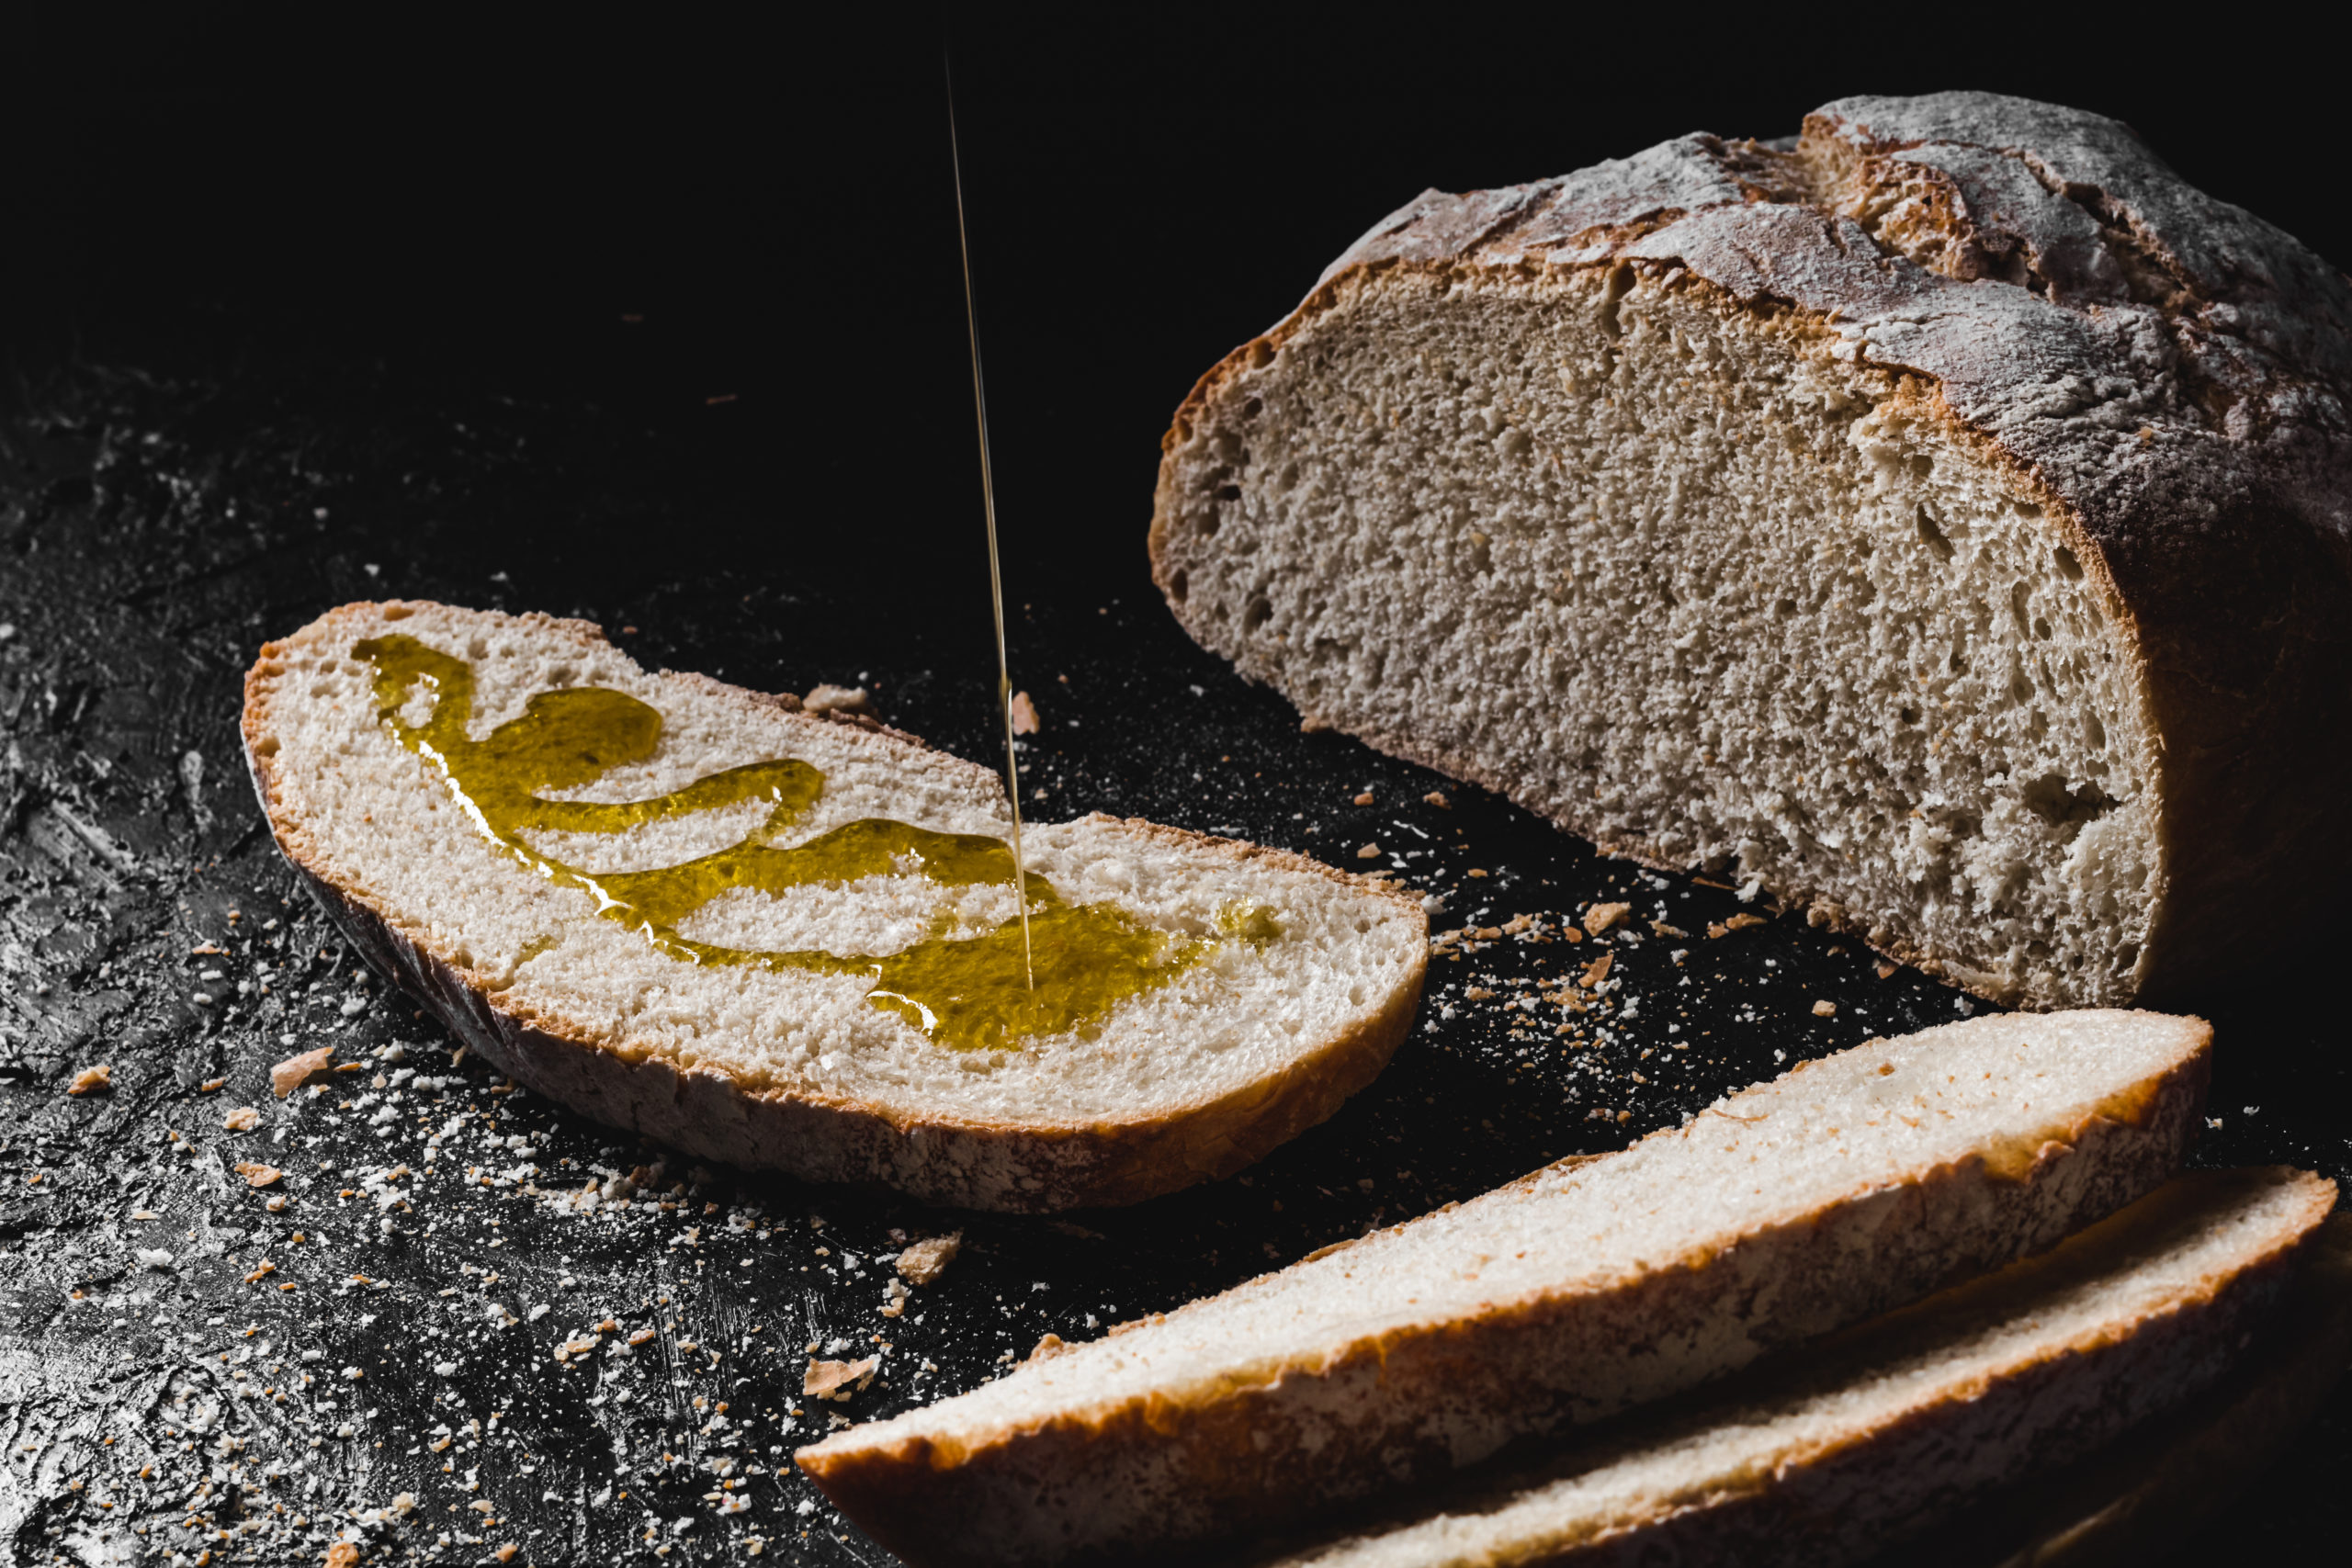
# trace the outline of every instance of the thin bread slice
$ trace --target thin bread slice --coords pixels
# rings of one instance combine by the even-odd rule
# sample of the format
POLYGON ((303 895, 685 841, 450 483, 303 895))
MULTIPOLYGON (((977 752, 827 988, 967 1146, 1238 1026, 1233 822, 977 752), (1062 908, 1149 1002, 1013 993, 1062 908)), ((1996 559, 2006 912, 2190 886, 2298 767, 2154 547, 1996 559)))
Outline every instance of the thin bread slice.
POLYGON ((1516 1437, 1613 1414, 1742 1366, 1762 1352, 1861 1320, 1967 1274, 2031 1253, 2147 1191, 2177 1168, 2203 1099, 2211 1030, 2199 1021, 2144 1013, 2086 1011, 1985 1018, 1860 1046, 1721 1101, 1692 1122, 1594 1161, 1554 1166, 1505 1188, 1024 1366, 998 1382, 939 1404, 837 1434, 797 1456, 820 1487, 882 1542, 917 1564, 1102 1560, 1163 1542, 1270 1528, 1332 1503, 1478 1461, 1516 1437))
POLYGON ((2286 1301, 2244 1356, 2212 1386, 2075 1464, 2035 1475, 1936 1530, 1932 1540, 1907 1540, 1871 1560, 1871 1568, 2091 1568, 2154 1562, 2182 1551, 2189 1533, 2231 1515, 2245 1490, 2288 1454, 2352 1364, 2352 1215, 2338 1210, 2309 1238, 2286 1301))
POLYGON ((1418 1499, 1393 1520, 1279 1555, 1279 1568, 1524 1568, 1606 1562, 1836 1568, 1917 1537, 1998 1489, 2075 1461, 2188 1402, 2238 1363, 2249 1332, 2266 1329, 2335 1199, 2332 1181, 2276 1168, 2186 1176, 2047 1253, 1864 1325, 1755 1380, 1634 1423, 1613 1438, 1418 1499))
POLYGON ((587 623, 392 602, 345 605, 265 649, 247 678, 243 731, 255 784, 281 850, 359 947, 502 1070, 576 1110, 696 1155, 820 1180, 884 1181, 932 1201, 1012 1211, 1128 1202, 1233 1171, 1327 1115, 1379 1071, 1410 1023, 1426 960, 1426 918, 1414 898, 1293 854, 1104 816, 1033 829, 1025 838, 1030 931, 1023 939, 1001 788, 995 775, 894 731, 689 675, 647 673, 587 623))

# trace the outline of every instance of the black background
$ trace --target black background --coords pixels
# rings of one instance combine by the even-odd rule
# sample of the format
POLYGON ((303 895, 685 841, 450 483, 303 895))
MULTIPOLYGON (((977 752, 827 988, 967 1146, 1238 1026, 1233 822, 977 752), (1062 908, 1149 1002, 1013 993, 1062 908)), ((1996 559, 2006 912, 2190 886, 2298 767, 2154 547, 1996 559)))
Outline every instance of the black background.
MULTIPOLYGON (((236 944, 228 908, 265 907, 344 972, 315 918, 303 920, 235 783, 235 677, 258 644, 342 600, 393 592, 600 618, 641 659, 779 690, 866 678, 890 720, 985 759, 991 658, 936 12, 910 8, 854 22, 714 13, 684 19, 218 7, 17 7, 0 20, 7 175, 0 211, 0 712, 10 749, 0 782, 0 1383, 13 1426, 0 1528, 28 1562, 149 1523, 148 1543, 264 1518, 287 1483, 232 1475, 194 1505, 133 1489, 84 1417, 187 1355, 222 1313, 381 1370, 383 1458, 315 1461, 335 1516, 385 1553, 469 1562, 503 1539, 541 1562, 620 1560, 654 1516, 673 1560, 730 1560, 754 1533, 786 1560, 883 1562, 790 1474, 753 1482, 752 1513, 717 1520, 666 1451, 704 1462, 680 1358, 673 1403, 626 1419, 571 1401, 546 1354, 486 1348, 445 1386, 411 1350, 501 1213, 513 1257, 557 1255, 614 1305, 673 1291, 678 1339, 763 1329, 792 1343, 740 1352, 736 1402, 775 1418, 742 1451, 790 1449, 801 1330, 865 1334, 883 1276, 839 1262, 959 1224, 972 1245, 891 1354, 940 1371, 887 1379, 850 1410, 862 1418, 972 1384, 1046 1330, 1159 1308, 1571 1151, 1612 1146, 1794 1056, 1953 1015, 1951 994, 1784 923, 1706 956, 1718 983, 1690 1008, 1736 1043, 1637 1093, 1633 1056, 1582 1077, 1456 996, 1372 1092, 1240 1182, 1059 1229, 711 1174, 693 1197, 766 1217, 756 1266, 732 1292, 654 1269, 685 1215, 628 1216, 605 1231, 503 1194, 419 1190, 412 1231, 360 1234, 311 1274, 233 1186, 188 1177, 242 1156, 199 1082, 257 1104, 281 1033, 437 1049, 437 1035, 389 1001, 346 1019, 342 991, 231 1020, 189 1005, 191 944, 236 944), (401 1455, 458 1388, 512 1409, 517 1447, 472 1455, 510 1532, 436 1546, 433 1529, 348 1518, 406 1488, 446 1519, 436 1461, 401 1455), (203 1253, 166 1275, 126 1261, 134 1203, 203 1253), (368 1328, 316 1295, 354 1268, 387 1282, 368 1328), (243 1276, 266 1251, 305 1288, 258 1308, 243 1276), (63 1100, 74 1069, 112 1055, 114 1097, 63 1100), (1792 1004, 1839 998, 1834 1022, 1792 1004)), ((1289 308, 1348 242, 1422 188, 1509 185, 1697 130, 1777 136, 1831 96, 1978 86, 2064 100, 2124 118, 2192 181, 2280 222, 2334 260, 2352 254, 2327 174, 2340 97, 2317 42, 2247 23, 2189 39, 2051 14, 2006 27, 1623 7, 1545 13, 1191 7, 1125 21, 1080 13, 953 17, 1016 670, 1048 716, 1030 765, 1054 815, 1102 808, 1239 831, 1345 861, 1366 837, 1441 844, 1406 874, 1446 900, 1438 929, 1634 889, 1631 875, 1486 797, 1408 807, 1437 781, 1323 735, 1191 648, 1156 601, 1142 555, 1159 432, 1196 375, 1289 308)), ((2211 979, 2222 1055, 2206 1161, 2290 1160, 2345 1176, 2352 1145, 2326 962, 2283 931, 2274 964, 2211 979)), ((2352 1419, 2343 1397, 2210 1543, 2340 1526, 2352 1419)), ((548 1158, 623 1168, 652 1157, 519 1095, 503 1109, 548 1158)), ((253 1446, 377 1442, 297 1398, 253 1446)), ((306 1132, 344 1169, 379 1145, 332 1120, 306 1132)), ((1640 893, 1720 919, 1729 897, 1680 881, 1640 893)), ((290 1540, 275 1524, 211 1547, 266 1562, 290 1540)), ((1533 975, 1546 950, 1504 943, 1472 967, 1533 975)), ((490 1078, 459 1075, 451 1094, 487 1107, 490 1078)), ((559 1313, 511 1335, 582 1326, 559 1313)))

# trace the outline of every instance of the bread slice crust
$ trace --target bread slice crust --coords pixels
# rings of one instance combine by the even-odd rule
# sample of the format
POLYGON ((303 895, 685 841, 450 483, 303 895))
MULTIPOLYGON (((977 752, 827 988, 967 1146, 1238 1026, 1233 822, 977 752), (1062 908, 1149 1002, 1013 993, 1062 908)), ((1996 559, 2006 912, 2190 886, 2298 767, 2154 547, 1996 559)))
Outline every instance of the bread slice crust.
MULTIPOLYGON (((2028 1255, 2147 1191, 2177 1168, 2204 1102, 2211 1031, 2196 1021, 2090 1013, 2086 1021, 2145 1019, 2164 1066, 2081 1112, 2024 1109, 2000 1139, 1754 1226, 1710 1233, 1703 1223, 1621 1275, 1497 1291, 1466 1307, 1428 1308, 1420 1319, 1340 1326, 1327 1341, 1271 1353, 1237 1342, 1219 1362, 1165 1375, 1148 1370, 1168 1324, 1228 1303, 1303 1290, 1359 1313, 1351 1270, 1373 1248, 1322 1255, 1168 1316, 1113 1330, 1147 1369, 1103 1393, 1053 1394, 1049 1381, 1079 1366, 1067 1350, 956 1402, 845 1431, 799 1452, 798 1463, 859 1524, 917 1567, 1006 1562, 1102 1562, 1172 1541, 1267 1529, 1394 1483, 1441 1475, 1519 1436, 1611 1415, 1742 1365, 1755 1355, 1882 1312, 1960 1277, 2028 1255)), ((1668 1129, 1634 1146, 1671 1159, 1687 1138, 1738 1138, 1745 1121, 1805 1087, 1786 1077, 1725 1101, 1687 1129, 1668 1129)), ((1533 1199, 1563 1234, 1582 1234, 1575 1193, 1555 1166, 1475 1201, 1490 1211, 1533 1199)), ((2031 1019, 1996 1017, 1912 1037, 1915 1062, 1951 1032, 2036 1028, 2031 1019)), ((1845 1054, 1839 1071, 1874 1074, 1901 1043, 1877 1042, 1845 1054)), ((1574 1179, 1589 1183, 1633 1151, 1579 1167, 1574 1179)), ((1454 1223, 1450 1210, 1385 1234, 1454 1223)))
POLYGON ((2124 913, 2135 929, 2111 967, 2086 976, 1989 962, 1966 935, 1932 937, 1851 906, 1825 860, 1812 876, 1775 872, 1768 889, 1826 924, 1984 996, 2021 1006, 2158 1005, 2189 993, 2314 908, 2332 873, 2352 866, 2352 814, 2310 781, 2341 778, 2352 764, 2352 550, 2335 516, 2352 477, 2352 287, 2289 235, 2184 185, 2117 121, 1984 93, 1841 100, 1810 115, 1796 148, 1695 135, 1555 181, 1456 196, 1430 191, 1364 235, 1287 319, 1204 374, 1168 431, 1149 538, 1156 581, 1193 636, 1297 701, 1312 722, 1500 791, 1616 852, 1666 867, 1694 863, 1673 841, 1594 799, 1564 800, 1510 756, 1449 747, 1419 720, 1395 721, 1307 690, 1296 653, 1189 602, 1218 551, 1219 505, 1285 507, 1264 488, 1286 454, 1250 447, 1248 421, 1267 376, 1329 321, 1376 293, 1506 290, 1537 302, 1574 295, 1608 317, 1629 292, 1680 298, 1728 325, 1783 335, 1808 360, 1939 433, 2039 509, 2048 545, 2080 572, 2124 652, 2134 766, 2151 814, 2152 874, 2124 913))
MULTIPOLYGON (((254 785, 279 848, 304 885, 360 953, 480 1055, 521 1084, 609 1125, 637 1132, 693 1156, 819 1181, 879 1183, 941 1203, 1020 1213, 1131 1203, 1238 1170, 1329 1114, 1375 1077, 1408 1032, 1418 1003, 1426 944, 1417 942, 1410 973, 1370 1015, 1259 1078, 1226 1092, 1123 1117, 1012 1119, 889 1103, 872 1097, 752 1083, 708 1065, 685 1068, 576 1019, 519 1000, 497 976, 468 964, 434 933, 327 869, 310 826, 288 804, 274 766, 280 745, 272 710, 294 639, 266 645, 245 679, 242 731, 254 785)), ((1419 905, 1401 892, 1286 852, 1100 814, 1089 821, 1237 866, 1257 863, 1341 886, 1388 905, 1426 928, 1419 905)), ((944 761, 914 738, 855 716, 803 714, 797 703, 688 675, 697 690, 760 716, 819 728, 848 724, 928 766, 944 761)), ((361 603, 330 611, 297 637, 345 639, 391 609, 401 615, 434 606, 361 603)), ((605 644, 601 628, 582 621, 528 615, 497 618, 585 652, 605 644)))
POLYGON ((1258 1568, 1566 1568, 1570 1564, 1660 1560, 1687 1564, 1847 1564, 1897 1543, 1937 1562, 1960 1561, 1918 1538, 1994 1495, 2138 1436, 2241 1373, 2244 1346, 2297 1327, 2280 1309, 2326 1258, 2335 1183, 2307 1173, 2274 1168, 2188 1174, 2043 1255, 1877 1319, 1746 1379, 1636 1418, 1604 1439, 1470 1476, 1397 1505, 1384 1521, 1334 1530, 1323 1543, 1252 1555, 1258 1568))

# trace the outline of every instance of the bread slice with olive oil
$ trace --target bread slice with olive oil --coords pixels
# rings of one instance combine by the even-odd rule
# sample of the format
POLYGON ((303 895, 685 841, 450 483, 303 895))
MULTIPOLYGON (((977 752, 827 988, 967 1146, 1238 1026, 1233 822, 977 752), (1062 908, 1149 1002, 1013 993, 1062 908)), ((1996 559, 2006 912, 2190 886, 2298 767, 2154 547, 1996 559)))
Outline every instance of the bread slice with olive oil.
POLYGON ((1007 804, 997 775, 876 724, 687 674, 646 672, 586 622, 394 602, 346 604, 264 649, 246 680, 243 730, 255 785, 280 849, 360 949, 502 1071, 583 1113, 701 1156, 822 1180, 883 1182, 931 1201, 1016 1212, 1132 1202, 1238 1169, 1324 1117, 1378 1073, 1408 1029, 1423 977, 1427 919, 1413 898, 1291 853, 1100 815, 1025 832, 1034 990, 1026 984, 1007 804))

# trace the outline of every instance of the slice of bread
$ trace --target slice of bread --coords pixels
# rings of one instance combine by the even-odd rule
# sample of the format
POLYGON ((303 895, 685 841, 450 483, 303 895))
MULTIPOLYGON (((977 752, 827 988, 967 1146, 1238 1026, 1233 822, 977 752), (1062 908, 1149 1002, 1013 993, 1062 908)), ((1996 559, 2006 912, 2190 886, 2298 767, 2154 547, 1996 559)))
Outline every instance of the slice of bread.
POLYGON ((346 605, 266 649, 247 677, 243 733, 257 790, 280 848, 357 945, 481 1054, 522 1082, 584 1113, 702 1156, 823 1180, 885 1182, 932 1201, 1012 1211, 1131 1202, 1237 1169, 1325 1116, 1377 1074, 1409 1026, 1426 961, 1426 918, 1414 898, 1293 854, 1104 816, 1031 829, 1025 838, 1036 989, 1027 988, 1005 799, 996 775, 875 724, 688 675, 647 673, 587 623, 389 602, 346 605))
POLYGON ((844 1431, 799 1452, 802 1469, 878 1540, 916 1564, 1107 1560, 1164 1542, 1270 1528, 1330 1504, 1484 1459, 1510 1438, 1619 1412, 1742 1366, 1760 1353, 1847 1325, 1968 1274, 2030 1254, 2145 1192, 2177 1168, 2203 1102, 2211 1032, 2201 1021, 2141 1012, 1994 1016, 1857 1047, 1753 1088, 1613 1156, 1552 1167, 1497 1191, 1316 1256, 1227 1292, 1031 1361, 1001 1381, 925 1409, 844 1431))
POLYGON ((1962 93, 1838 101, 1807 117, 1792 146, 1693 135, 1550 181, 1455 197, 1430 191, 1367 232, 1288 318, 1204 375, 1167 433, 1150 537, 1157 582, 1192 636, 1326 725, 1495 790, 1619 853, 1733 876, 1985 997, 2032 1007, 2159 1004, 2309 925, 2352 860, 2352 816, 2335 782, 2352 773, 2352 578, 2341 516, 2352 479, 2352 283, 2287 233, 2186 185, 2116 120, 2022 99, 1962 93))
MULTIPOLYGON (((1689 1568, 1836 1568, 1928 1531, 1998 1489, 2070 1463, 2181 1405, 2235 1369, 2249 1334, 2266 1330, 2335 1199, 2332 1181, 2277 1168, 2186 1176, 2049 1252, 1867 1325, 1763 1376, 1634 1424, 1606 1441, 1453 1484, 1398 1509, 1390 1520, 1277 1555, 1279 1568, 1528 1568, 1537 1564, 1672 1562, 1689 1568)), ((2202 1490, 2200 1477, 2180 1476, 2185 1490, 2202 1490)))
MULTIPOLYGON (((2352 1364, 2352 1216, 2338 1208, 2310 1239, 2286 1301, 2274 1319, 2260 1327, 2250 1348, 2213 1386, 2075 1464, 2043 1472, 1967 1509, 1927 1539, 1910 1540, 1871 1560, 1871 1568, 2086 1568, 2154 1562, 2181 1555, 2190 1533, 2234 1514, 2244 1491, 2285 1461, 2352 1364)), ((2249 1540, 2239 1555, 2256 1551, 2249 1540)))

